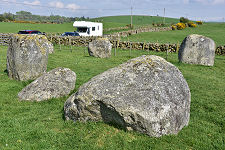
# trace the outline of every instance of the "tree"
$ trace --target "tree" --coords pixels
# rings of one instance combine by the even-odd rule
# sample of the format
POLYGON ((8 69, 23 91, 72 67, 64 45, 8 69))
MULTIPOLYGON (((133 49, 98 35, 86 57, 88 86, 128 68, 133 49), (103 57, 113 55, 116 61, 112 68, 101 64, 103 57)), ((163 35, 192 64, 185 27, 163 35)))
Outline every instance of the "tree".
POLYGON ((24 11, 20 11, 15 13, 17 14, 15 15, 32 15, 32 13, 30 12, 24 11))
POLYGON ((14 15, 11 13, 4 13, 3 16, 5 19, 6 20, 13 21, 14 19, 14 15))
POLYGON ((0 22, 4 21, 5 19, 2 14, 1 16, 0 14, 0 22))
POLYGON ((188 23, 189 21, 189 19, 188 18, 180 17, 180 22, 183 23, 188 23))

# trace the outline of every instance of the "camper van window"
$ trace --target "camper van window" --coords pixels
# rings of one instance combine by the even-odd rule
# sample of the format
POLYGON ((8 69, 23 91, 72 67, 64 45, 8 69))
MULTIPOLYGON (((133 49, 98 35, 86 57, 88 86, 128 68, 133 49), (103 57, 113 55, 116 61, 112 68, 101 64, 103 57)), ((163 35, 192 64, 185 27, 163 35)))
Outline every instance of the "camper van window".
POLYGON ((95 31, 95 27, 92 27, 92 31, 95 31))
POLYGON ((78 27, 77 30, 77 32, 82 33, 86 33, 87 31, 87 27, 78 27))

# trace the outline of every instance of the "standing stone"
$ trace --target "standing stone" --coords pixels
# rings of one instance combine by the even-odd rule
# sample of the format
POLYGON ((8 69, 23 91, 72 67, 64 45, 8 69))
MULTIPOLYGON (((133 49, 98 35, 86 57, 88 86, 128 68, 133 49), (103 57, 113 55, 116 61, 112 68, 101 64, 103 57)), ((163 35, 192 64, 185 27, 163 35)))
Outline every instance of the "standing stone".
POLYGON ((177 134, 183 127, 188 125, 190 113, 190 108, 191 94, 188 85, 180 71, 172 64, 160 57, 152 55, 150 56, 142 56, 131 60, 115 68, 109 70, 93 78, 88 82, 81 86, 76 93, 69 98, 64 105, 65 118, 68 120, 80 121, 84 122, 89 121, 103 121, 107 123, 112 123, 117 124, 126 129, 130 130, 134 130, 148 135, 157 137, 168 134, 177 134))
POLYGON ((200 35, 194 34, 186 37, 183 41, 180 47, 178 57, 179 61, 182 62, 192 64, 196 64, 208 66, 212 66, 214 65, 214 61, 216 46, 215 42, 211 39, 207 37, 200 35))
POLYGON ((76 76, 75 72, 74 72, 67 68, 57 68, 45 74, 38 78, 30 84, 24 88, 21 92, 19 92, 18 96, 20 100, 30 100, 41 101, 53 98, 58 98, 63 96, 67 96, 75 87, 76 76))
POLYGON ((55 53, 54 52, 54 48, 53 44, 49 41, 45 41, 47 42, 43 43, 43 47, 46 47, 48 50, 49 54, 55 53))
POLYGON ((48 56, 48 48, 46 48, 46 42, 48 42, 46 36, 42 35, 28 35, 16 34, 11 36, 9 45, 7 53, 7 67, 8 75, 10 78, 22 81, 35 79, 41 75, 46 72, 47 68, 48 56))
POLYGON ((92 56, 102 58, 106 58, 111 57, 111 53, 112 45, 108 39, 106 38, 97 38, 99 39, 93 40, 93 41, 89 43, 88 48, 89 55, 92 56))

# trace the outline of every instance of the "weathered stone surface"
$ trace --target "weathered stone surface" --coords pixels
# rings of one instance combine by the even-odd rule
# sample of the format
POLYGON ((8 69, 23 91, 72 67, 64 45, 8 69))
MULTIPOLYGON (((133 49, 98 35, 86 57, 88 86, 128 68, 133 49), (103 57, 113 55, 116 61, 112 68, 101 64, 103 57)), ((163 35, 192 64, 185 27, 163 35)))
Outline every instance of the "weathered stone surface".
POLYGON ((215 42, 211 39, 207 37, 200 35, 194 34, 186 37, 182 43, 180 48, 179 51, 178 58, 180 62, 182 62, 192 64, 197 64, 209 66, 213 66, 214 65, 214 61, 216 46, 215 42))
POLYGON ((111 53, 112 45, 108 39, 106 38, 97 38, 99 39, 93 40, 93 41, 89 43, 88 48, 89 55, 92 56, 102 58, 106 58, 111 57, 111 53))
POLYGON ((24 81, 25 80, 35 79, 41 75, 46 72, 47 68, 48 56, 48 50, 49 50, 46 46, 49 44, 45 44, 48 42, 47 38, 43 35, 26 35, 16 34, 11 36, 9 45, 7 53, 7 64, 8 76, 13 79, 24 81))
POLYGON ((19 92, 18 96, 20 100, 31 100, 40 101, 49 99, 53 98, 57 98, 68 95, 75 87, 76 76, 75 72, 74 72, 67 68, 56 68, 38 78, 30 84, 24 88, 21 92, 19 92))
POLYGON ((177 134, 183 127, 188 125, 190 112, 190 103, 191 97, 189 87, 182 74, 175 66, 160 57, 152 55, 153 56, 142 56, 131 60, 115 68, 109 70, 93 78, 88 82, 81 86, 76 93, 71 96, 65 103, 64 106, 65 118, 68 120, 80 121, 84 122, 89 121, 97 121, 112 122, 121 126, 129 130, 132 129, 148 135, 157 137, 168 134, 177 134))
POLYGON ((43 47, 46 47, 48 50, 49 54, 55 53, 54 52, 54 48, 53 44, 49 41, 45 41, 47 42, 43 43, 43 47))

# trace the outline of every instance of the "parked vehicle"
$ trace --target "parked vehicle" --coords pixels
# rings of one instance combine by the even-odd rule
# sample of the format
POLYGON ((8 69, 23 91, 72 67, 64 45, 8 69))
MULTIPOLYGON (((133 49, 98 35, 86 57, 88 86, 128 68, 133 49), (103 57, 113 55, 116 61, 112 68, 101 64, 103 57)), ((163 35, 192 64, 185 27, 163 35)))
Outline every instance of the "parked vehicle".
POLYGON ((42 33, 40 31, 36 30, 22 30, 17 33, 19 34, 37 34, 42 35, 42 33))
POLYGON ((75 32, 66 32, 61 35, 62 36, 80 36, 79 33, 75 32))
POLYGON ((73 26, 77 28, 77 32, 78 32, 80 36, 102 36, 103 34, 103 24, 101 23, 92 22, 80 21, 75 21, 73 24, 73 26))

